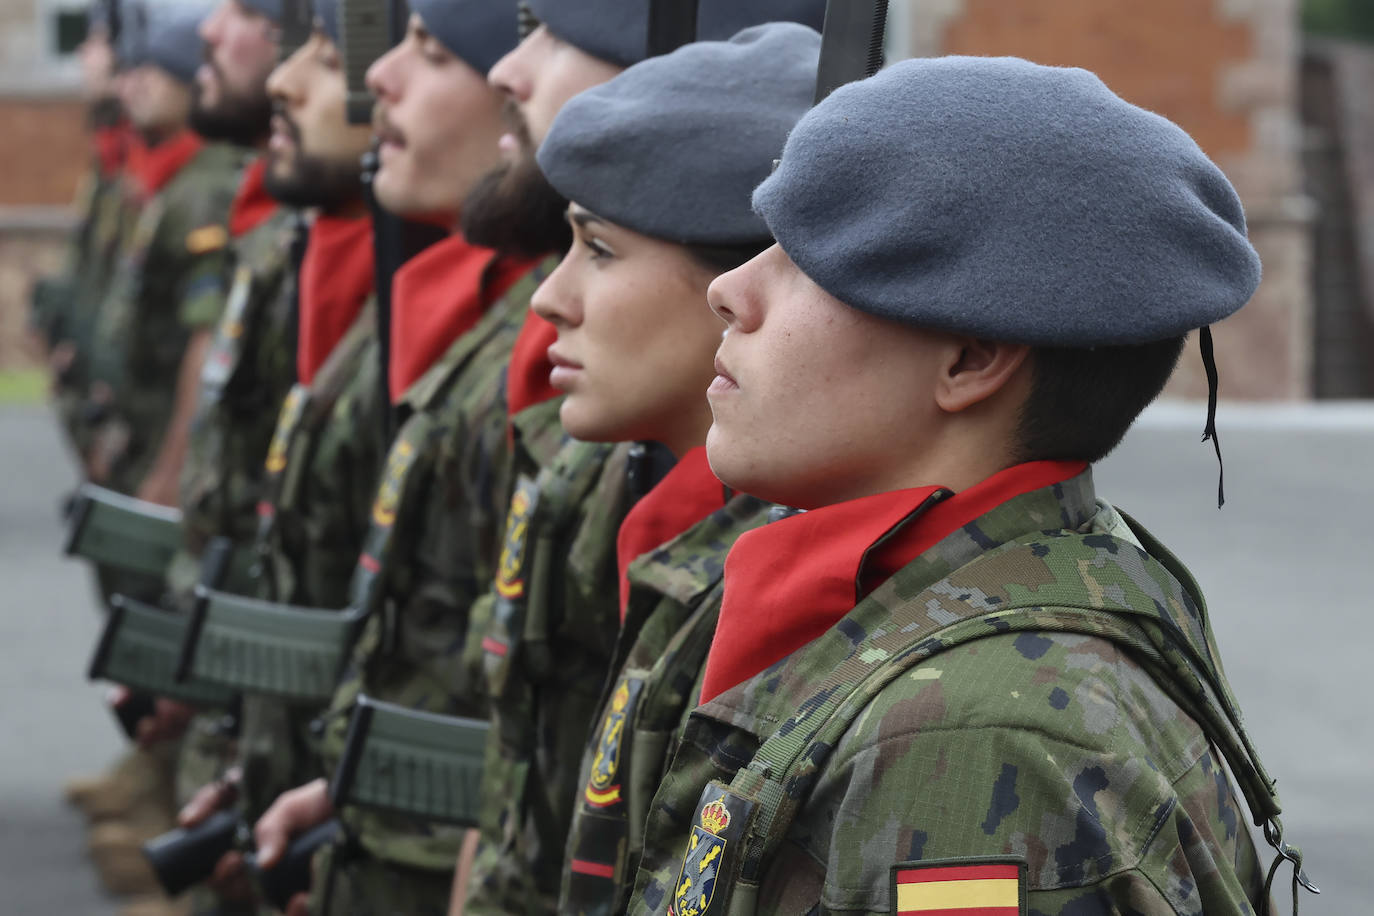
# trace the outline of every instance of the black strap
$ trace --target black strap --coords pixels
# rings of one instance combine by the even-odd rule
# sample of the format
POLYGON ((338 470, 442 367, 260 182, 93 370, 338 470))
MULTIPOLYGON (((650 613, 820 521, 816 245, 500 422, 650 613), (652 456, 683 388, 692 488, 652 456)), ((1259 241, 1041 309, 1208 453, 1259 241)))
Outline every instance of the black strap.
POLYGON ((819 103, 839 86, 874 75, 882 68, 884 61, 884 44, 889 0, 829 0, 826 11, 814 102, 819 103))
POLYGON ((646 56, 653 57, 668 54, 680 47, 696 40, 697 34, 698 3, 694 0, 651 0, 648 15, 646 56))
POLYGON ((1204 369, 1208 384, 1208 403, 1206 423, 1202 439, 1205 444, 1209 439, 1213 442, 1219 466, 1218 493, 1218 509, 1224 505, 1224 468, 1218 434, 1216 427, 1216 415, 1218 395, 1218 374, 1215 360, 1212 335, 1209 327, 1205 326, 1200 329, 1199 340, 1204 369))

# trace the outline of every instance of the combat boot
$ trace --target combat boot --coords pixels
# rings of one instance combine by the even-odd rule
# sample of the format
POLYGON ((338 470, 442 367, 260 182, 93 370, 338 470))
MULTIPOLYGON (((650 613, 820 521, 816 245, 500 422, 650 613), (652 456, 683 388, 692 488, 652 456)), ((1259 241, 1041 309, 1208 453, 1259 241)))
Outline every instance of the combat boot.
POLYGON ((133 748, 103 775, 94 778, 73 780, 66 785, 65 794, 68 801, 78 808, 93 822, 122 816, 151 800, 162 800, 164 807, 171 804, 172 759, 177 749, 160 745, 151 749, 133 748))

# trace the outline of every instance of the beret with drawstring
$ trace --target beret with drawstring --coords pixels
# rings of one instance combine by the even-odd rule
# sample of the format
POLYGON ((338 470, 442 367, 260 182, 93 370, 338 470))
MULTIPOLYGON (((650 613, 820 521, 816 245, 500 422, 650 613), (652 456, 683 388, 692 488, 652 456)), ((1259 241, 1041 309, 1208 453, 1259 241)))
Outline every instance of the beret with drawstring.
POLYGON ((1260 260, 1248 240, 1242 203, 1222 172, 1178 125, 1122 100, 1093 74, 1081 69, 1047 67, 1012 58, 948 57, 902 61, 868 79, 841 87, 801 119, 789 138, 778 167, 754 192, 753 204, 792 261, 822 288, 854 308, 907 324, 1017 343, 1074 347, 1144 343, 1181 335, 1231 315, 1248 301, 1260 281, 1260 260))

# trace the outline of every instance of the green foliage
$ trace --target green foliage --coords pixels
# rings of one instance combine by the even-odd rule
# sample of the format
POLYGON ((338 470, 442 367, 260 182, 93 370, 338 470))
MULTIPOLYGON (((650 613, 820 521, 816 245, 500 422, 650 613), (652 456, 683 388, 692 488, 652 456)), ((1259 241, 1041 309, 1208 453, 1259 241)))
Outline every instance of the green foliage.
POLYGON ((42 400, 47 389, 46 375, 40 370, 23 370, 21 371, 0 371, 0 404, 25 403, 36 403, 42 400))
POLYGON ((1305 31, 1314 34, 1374 41, 1374 3, 1369 0, 1302 0, 1302 24, 1305 31))

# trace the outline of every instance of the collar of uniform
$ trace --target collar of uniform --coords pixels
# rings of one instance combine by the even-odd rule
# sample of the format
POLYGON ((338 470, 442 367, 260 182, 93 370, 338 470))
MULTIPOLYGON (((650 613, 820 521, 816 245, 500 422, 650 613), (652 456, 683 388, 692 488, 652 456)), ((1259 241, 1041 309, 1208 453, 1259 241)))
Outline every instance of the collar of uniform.
POLYGON ((367 218, 342 218, 321 214, 313 223, 298 274, 298 315, 297 374, 299 380, 307 385, 349 328, 373 291, 375 275, 373 265, 374 250, 372 221, 367 218))
POLYGON ((719 583, 723 575, 725 554, 740 535, 767 523, 773 505, 751 496, 738 493, 722 507, 676 537, 630 563, 627 574, 631 589, 630 608, 647 602, 656 604, 661 596, 685 605, 694 604, 708 591, 719 583))
POLYGON ((510 422, 520 452, 535 466, 541 468, 550 466, 568 439, 563 430, 559 416, 563 398, 559 397, 529 406, 512 416, 510 422))
POLYGON ((1091 523, 1098 510, 1090 467, 1066 480, 1018 495, 951 532, 893 574, 850 612, 819 638, 752 677, 728 689, 698 708, 697 714, 729 724, 763 738, 796 711, 798 685, 813 680, 815 671, 829 671, 843 662, 866 635, 890 617, 889 608, 914 595, 987 552, 1028 533, 1045 530, 1078 530, 1091 523))
POLYGON ((230 235, 236 238, 249 232, 269 219, 281 206, 266 192, 265 181, 267 161, 266 156, 258 156, 246 165, 230 210, 229 221, 230 235))
POLYGON ((139 192, 145 198, 152 197, 160 191, 185 167, 190 163, 205 146, 205 142, 196 134, 188 129, 183 129, 152 148, 138 138, 129 146, 125 168, 136 184, 139 192))
POLYGON ((466 363, 466 357, 489 337, 484 331, 494 324, 518 321, 539 283, 539 274, 537 269, 526 273, 512 284, 489 309, 470 334, 461 335, 402 396, 399 403, 415 410, 426 409, 445 388, 456 370, 466 363))
POLYGON ((630 585, 627 574, 629 565, 640 556, 657 552, 658 548, 676 538, 722 508, 729 497, 728 489, 711 473, 704 445, 695 447, 684 454, 660 481, 632 507, 621 524, 616 539, 618 576, 622 620, 628 603, 630 585))
MULTIPOLYGON (((513 416, 534 405, 558 397, 561 393, 551 385, 550 376, 553 367, 548 356, 548 350, 557 339, 557 329, 531 309, 527 314, 513 347, 507 375, 507 393, 508 413, 513 416)), ((556 268, 557 262, 549 258, 535 270, 541 281, 556 268)))

